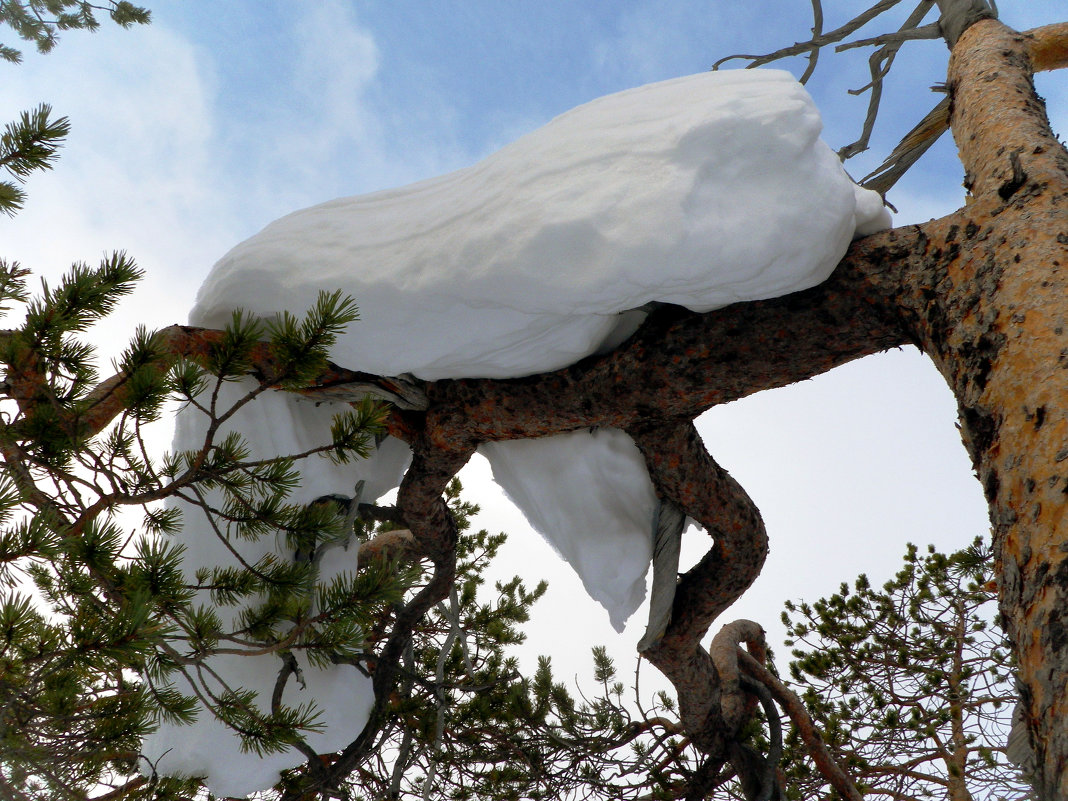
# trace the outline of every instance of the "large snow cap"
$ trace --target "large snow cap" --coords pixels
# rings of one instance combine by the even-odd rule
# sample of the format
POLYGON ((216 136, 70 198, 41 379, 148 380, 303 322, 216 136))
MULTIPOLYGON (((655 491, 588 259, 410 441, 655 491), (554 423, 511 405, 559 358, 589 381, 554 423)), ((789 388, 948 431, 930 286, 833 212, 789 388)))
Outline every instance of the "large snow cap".
MULTIPOLYGON (((827 278, 856 232, 868 233, 889 223, 879 197, 855 186, 819 136, 820 118, 806 91, 785 71, 750 70, 701 74, 634 89, 581 106, 469 168, 400 189, 334 201, 286 216, 225 255, 206 279, 190 317, 191 324, 222 328, 236 307, 266 317, 309 310, 320 290, 342 290, 358 300, 362 318, 341 337, 331 357, 344 367, 385 375, 412 373, 427 380, 455 377, 516 377, 563 367, 620 340, 642 315, 634 310, 651 301, 675 303, 700 311, 805 289, 827 278)), ((482 448, 498 480, 527 517, 576 571, 619 629, 641 602, 651 551, 655 493, 637 447, 620 431, 577 432, 534 442, 486 443, 482 448)), ((240 753, 238 739, 203 713, 195 727, 162 727, 143 747, 162 773, 207 774, 214 792, 239 796, 276 782, 279 769, 301 762, 294 750, 265 761, 240 753)), ((227 424, 264 456, 302 452, 328 442, 332 409, 275 393, 247 406, 227 424)), ((370 707, 369 682, 344 666, 326 671, 304 666, 307 689, 287 702, 315 701, 327 717, 327 729, 308 743, 323 752, 339 748, 357 735, 370 707)), ((339 467, 321 459, 304 462, 296 503, 334 492, 348 494, 362 478, 367 501, 397 485, 406 455, 403 444, 389 439, 373 460, 339 467)), ((269 694, 279 668, 277 656, 220 658, 217 667, 224 680, 269 694)), ((190 569, 234 561, 206 524, 189 514, 182 533, 190 569)), ((183 416, 174 443, 179 450, 200 446, 204 429, 183 416)), ((324 574, 355 568, 352 550, 338 549, 320 564, 324 574)), ((276 543, 232 543, 252 550, 278 547, 276 543)))
POLYGON ((399 189, 333 201, 285 216, 223 256, 201 289, 191 323, 221 327, 236 304, 262 316, 310 308, 319 290, 343 289, 359 301, 362 318, 340 341, 333 356, 343 366, 379 374, 412 373, 421 378, 512 377, 559 368, 595 351, 615 327, 617 313, 656 300, 704 311, 739 301, 767 298, 810 287, 825 279, 843 254, 857 226, 855 187, 830 149, 818 137, 822 122, 807 92, 788 73, 771 69, 702 73, 610 95, 574 109, 469 168, 399 189))
MULTIPOLYGON (((820 135, 821 121, 808 93, 788 73, 771 69, 702 73, 610 95, 577 108, 469 168, 400 189, 336 200, 279 219, 223 257, 202 287, 190 322, 221 327, 237 305, 264 316, 309 309, 319 291, 341 289, 356 298, 363 317, 341 337, 332 358, 346 367, 386 375, 410 372, 422 378, 513 377, 564 367, 621 338, 642 316, 631 311, 651 301, 677 303, 702 312, 737 301, 772 297, 812 286, 827 278, 857 231, 869 232, 889 222, 880 197, 854 185, 820 135)), ((610 440, 575 434, 537 447, 503 442, 482 449, 509 495, 579 573, 592 595, 605 605, 617 627, 637 608, 642 595, 623 588, 643 584, 652 534, 618 521, 652 520, 646 492, 628 494, 630 506, 622 510, 614 500, 622 475, 645 475, 639 456, 623 458, 610 440), (596 591, 606 577, 591 568, 594 554, 568 556, 578 531, 585 531, 575 549, 593 548, 593 531, 611 531, 628 553, 647 555, 630 565, 623 585, 596 591), (573 462, 583 449, 589 500, 584 505, 558 465, 573 462), (559 506, 551 516, 535 508, 532 498, 553 499, 559 506)))

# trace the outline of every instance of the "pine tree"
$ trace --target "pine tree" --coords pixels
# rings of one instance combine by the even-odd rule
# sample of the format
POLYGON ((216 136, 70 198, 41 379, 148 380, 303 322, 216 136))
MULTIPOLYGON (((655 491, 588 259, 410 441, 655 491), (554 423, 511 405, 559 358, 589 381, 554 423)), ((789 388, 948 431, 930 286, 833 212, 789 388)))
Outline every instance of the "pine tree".
MULTIPOLYGON (((863 575, 831 596, 812 603, 787 603, 783 618, 793 645, 790 675, 837 760, 848 769, 867 799, 1024 799, 1031 791, 1017 769, 1006 760, 1005 745, 1017 696, 1014 666, 1004 634, 993 624, 992 557, 989 548, 977 540, 970 549, 947 556, 929 548, 925 556, 910 544, 902 569, 878 590, 863 575)), ((802 759, 786 759, 790 798, 832 798, 824 779, 802 759)), ((788 739, 787 753, 798 754, 796 735, 788 739)))
MULTIPOLYGON (((117 253, 94 269, 78 265, 58 284, 30 297, 21 268, 0 267, 0 306, 25 308, 25 321, 0 339, 0 355, 10 399, 0 436, 4 480, 0 500, 0 575, 6 587, 0 613, 0 788, 12 799, 78 797, 95 784, 117 784, 133 791, 147 783, 137 775, 140 738, 156 721, 189 719, 194 700, 173 689, 173 676, 197 670, 234 632, 223 629, 215 609, 199 604, 197 590, 210 591, 218 607, 241 605, 245 634, 263 647, 300 649, 329 658, 356 648, 383 608, 398 599, 411 576, 387 563, 319 585, 309 564, 272 560, 203 572, 191 585, 181 570, 181 550, 168 539, 181 523, 177 508, 159 505, 165 498, 217 488, 222 502, 208 510, 222 529, 245 539, 279 536, 328 542, 341 536, 346 519, 328 506, 287 503, 296 479, 291 455, 253 462, 238 437, 209 434, 199 451, 170 454, 149 452, 146 430, 161 417, 168 397, 194 405, 246 371, 248 351, 268 335, 275 371, 231 407, 209 401, 202 407, 212 431, 238 406, 321 367, 336 331, 355 315, 352 303, 326 295, 305 321, 285 320, 270 332, 239 316, 205 362, 211 373, 189 361, 164 359, 160 338, 141 330, 119 361, 125 379, 100 393, 91 345, 80 336, 128 291, 141 274, 129 258, 117 253), (105 431, 95 431, 84 423, 107 397, 121 397, 123 411, 105 431), (308 616, 313 596, 318 614, 308 616)), ((264 752, 288 746, 313 724, 314 709, 275 706, 268 715, 258 711, 249 692, 235 686, 212 703, 210 711, 243 733, 249 747, 264 752)), ((383 409, 371 400, 336 420, 332 441, 301 457, 361 458, 380 429, 383 409)), ((153 797, 166 798, 181 782, 151 782, 153 797)))

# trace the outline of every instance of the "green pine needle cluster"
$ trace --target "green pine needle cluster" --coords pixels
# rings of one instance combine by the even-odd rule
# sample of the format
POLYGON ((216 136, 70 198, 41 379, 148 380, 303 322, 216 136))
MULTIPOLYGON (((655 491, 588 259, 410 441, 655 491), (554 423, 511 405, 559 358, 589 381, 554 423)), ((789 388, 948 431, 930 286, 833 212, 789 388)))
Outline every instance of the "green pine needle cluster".
MULTIPOLYGON (((94 787, 115 786, 124 798, 180 798, 196 784, 141 776, 140 738, 160 721, 190 721, 200 705, 242 734, 245 748, 259 754, 286 748, 319 726, 317 708, 266 703, 241 686, 209 691, 194 678, 219 650, 285 655, 300 652, 322 665, 344 660, 367 662, 366 633, 380 623, 416 579, 418 570, 379 564, 320 583, 313 564, 270 556, 188 576, 173 536, 182 526, 182 512, 168 498, 183 498, 225 541, 282 540, 295 550, 310 542, 326 548, 354 537, 350 520, 333 504, 296 504, 289 500, 301 458, 360 459, 380 434, 385 411, 370 399, 338 418, 320 446, 304 454, 254 461, 240 436, 219 434, 226 419, 271 388, 268 378, 252 383, 235 403, 222 404, 218 388, 245 375, 250 338, 262 329, 240 315, 209 362, 217 376, 199 364, 170 357, 155 334, 140 329, 116 363, 117 378, 101 383, 91 328, 130 292, 142 273, 128 256, 115 253, 95 267, 75 265, 60 281, 31 294, 20 266, 0 262, 0 307, 23 314, 20 324, 0 334, 3 400, 0 407, 0 578, 6 590, 0 601, 0 796, 16 799, 82 798, 94 787), (152 446, 152 429, 179 402, 205 414, 207 436, 195 451, 167 454, 152 446), (119 400, 122 408, 103 432, 89 424, 99 406, 119 400)), ((325 293, 307 318, 284 325, 266 342, 281 381, 296 380, 322 361, 338 332, 356 314, 352 301, 325 293)))
MULTIPOLYGON (((19 38, 31 44, 41 53, 49 53, 58 42, 60 32, 75 30, 96 31, 100 24, 96 14, 105 11, 113 22, 125 28, 137 24, 150 23, 151 13, 145 8, 123 0, 108 0, 104 6, 81 0, 0 0, 0 24, 12 28, 19 38)), ((22 52, 10 46, 0 45, 0 59, 15 63, 21 62, 22 52)))
MULTIPOLYGON (((108 0, 104 6, 81 0, 0 0, 0 28, 11 28, 18 38, 33 45, 39 53, 48 53, 56 46, 61 32, 79 29, 93 31, 99 28, 98 12, 106 12, 113 22, 125 28, 138 24, 149 24, 151 16, 147 9, 124 0, 108 0)), ((12 180, 0 180, 0 215, 13 216, 25 206, 26 194, 21 185, 32 173, 51 168, 70 130, 69 120, 65 117, 53 119, 50 106, 42 104, 33 110, 23 112, 18 120, 6 125, 0 137, 0 172, 7 174, 12 180)), ((15 64, 22 60, 22 51, 0 41, 0 60, 15 64)))
MULTIPOLYGON (((70 131, 69 120, 65 117, 53 120, 51 107, 42 103, 35 110, 22 113, 17 121, 6 125, 0 137, 0 168, 14 180, 0 181, 0 213, 12 216, 24 207, 26 194, 20 185, 33 172, 52 168, 59 150, 70 131)), ((0 46, 0 57, 5 50, 0 46)))
MULTIPOLYGON (((992 552, 978 540, 971 547, 948 556, 929 548, 926 555, 910 544, 901 570, 880 588, 872 586, 865 575, 815 603, 788 603, 783 615, 794 649, 789 673, 832 750, 869 798, 927 798, 960 797, 1026 799, 1031 791, 1016 769, 1006 761, 1003 750, 1016 697, 1014 670, 1004 635, 996 626, 994 593, 987 583, 992 575, 992 552)), ((788 766, 794 798, 825 797, 829 789, 806 761, 793 758, 788 766)), ((801 753, 795 732, 787 748, 801 753)))

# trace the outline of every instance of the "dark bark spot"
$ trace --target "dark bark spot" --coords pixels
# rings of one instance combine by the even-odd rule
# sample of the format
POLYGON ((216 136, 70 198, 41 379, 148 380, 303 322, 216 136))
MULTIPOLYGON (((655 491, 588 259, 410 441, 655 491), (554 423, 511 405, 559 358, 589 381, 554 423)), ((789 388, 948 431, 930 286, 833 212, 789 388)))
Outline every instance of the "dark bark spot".
POLYGON ((1068 645, 1068 610, 1060 606, 1051 611, 1046 629, 1043 633, 1043 643, 1047 649, 1057 652, 1063 651, 1068 645))
POLYGON ((975 373, 975 380, 976 384, 980 390, 984 389, 987 383, 988 377, 992 367, 992 362, 989 358, 981 357, 974 363, 975 373))
POLYGON ((1062 560, 1054 574, 1053 579, 1053 583, 1065 590, 1068 590, 1068 559, 1062 560))
POLYGON ((1034 417, 1034 426, 1037 431, 1044 423, 1046 415, 1046 406, 1041 406, 1036 409, 1034 417))
POLYGON ((982 482, 984 494, 989 504, 993 504, 997 497, 1000 486, 999 478, 994 470, 989 470, 985 475, 982 482))
POLYGON ((1068 244, 1068 234, 1064 233, 1059 233, 1056 237, 1056 241, 1061 244, 1068 244))
MULTIPOLYGON (((964 377, 971 380, 981 392, 986 386, 988 381, 989 374, 1005 339, 1004 335, 997 334, 990 336, 981 333, 977 338, 971 341, 962 343, 960 347, 960 355, 965 372, 964 377)), ((962 304, 964 309, 974 306, 978 299, 974 297, 973 302, 962 304)))
POLYGON ((972 221, 969 221, 965 228, 965 235, 967 239, 973 239, 979 233, 980 229, 978 225, 972 221))
POLYGON ((1012 177, 1002 183, 998 190, 999 195, 1003 201, 1007 201, 1026 183, 1027 175, 1021 167, 1018 153, 1014 152, 1010 154, 1010 164, 1012 168, 1012 177))
POLYGON ((1028 478, 1025 482, 1025 488, 1028 493, 1033 493, 1036 486, 1036 483, 1033 478, 1028 478))
POLYGON ((1043 646, 1049 651, 1056 653, 1061 653, 1068 649, 1068 602, 1068 559, 1061 561, 1050 577, 1044 574, 1030 583, 1037 587, 1041 586, 1054 591, 1059 598, 1054 599, 1046 626, 1043 627, 1042 640, 1043 646))
POLYGON ((986 453, 997 437, 998 423, 993 415, 981 409, 972 407, 963 409, 961 414, 966 438, 971 444, 973 461, 977 464, 982 454, 986 453))
MULTIPOLYGON (((957 224, 950 225, 950 227, 944 242, 948 243, 955 242, 960 228, 957 224)), ((969 222, 969 226, 973 226, 973 223, 969 222)))
POLYGON ((1048 562, 1041 562, 1036 568, 1033 576, 1027 579, 1026 583, 1020 595, 1018 603, 1023 606, 1029 606, 1034 603, 1036 598, 1043 590, 1046 585, 1046 578, 1049 572, 1050 566, 1048 562))

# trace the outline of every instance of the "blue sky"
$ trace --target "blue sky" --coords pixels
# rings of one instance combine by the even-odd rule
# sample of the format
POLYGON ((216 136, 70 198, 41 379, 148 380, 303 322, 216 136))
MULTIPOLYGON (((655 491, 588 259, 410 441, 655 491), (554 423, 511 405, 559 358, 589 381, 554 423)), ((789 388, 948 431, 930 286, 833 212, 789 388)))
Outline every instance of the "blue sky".
MULTIPOLYGON (((612 91, 707 69, 717 58, 735 52, 762 52, 804 38, 810 25, 808 2, 676 2, 474 0, 469 2, 229 0, 225 3, 164 0, 150 4, 156 21, 149 28, 66 34, 53 55, 28 54, 23 66, 0 65, 0 121, 45 100, 72 119, 74 132, 55 171, 30 180, 28 208, 14 220, 0 219, 0 254, 47 276, 115 249, 128 250, 149 273, 144 285, 99 336, 114 352, 136 321, 158 326, 183 321, 203 276, 222 253, 281 214, 330 198, 399 185, 466 165, 575 105, 612 91)), ((955 431, 953 402, 937 373, 913 351, 900 351, 848 366, 827 376, 712 411, 700 424, 712 453, 747 487, 763 510, 773 542, 767 570, 737 611, 774 627, 783 599, 824 595, 863 570, 879 581, 894 571, 908 540, 956 549, 987 530, 982 500, 955 431)), ((572 629, 581 590, 492 488, 477 463, 466 476, 487 511, 481 525, 514 532, 511 571, 530 568, 531 580, 548 576, 553 587, 536 620, 533 649, 558 653, 565 674, 584 668, 587 643, 610 642, 622 657, 642 633, 640 621, 618 638, 595 607, 585 611, 581 647, 559 654, 561 615, 572 629)), ((889 86, 873 149, 850 171, 863 175, 938 99, 927 87, 943 80, 947 49, 937 41, 907 46, 889 86)), ((834 147, 847 143, 858 132, 866 104, 845 91, 866 82, 865 52, 839 57, 827 52, 810 88, 826 119, 825 137, 834 147)), ((961 170, 948 137, 891 195, 904 223, 945 213, 961 201, 961 170)), ((1061 20, 1063 0, 1002 0, 1002 17, 1019 29, 1061 20)), ((1068 130, 1068 79, 1056 74, 1039 82, 1059 131, 1068 130)), ((826 1, 827 28, 841 23, 862 4, 826 1)))

